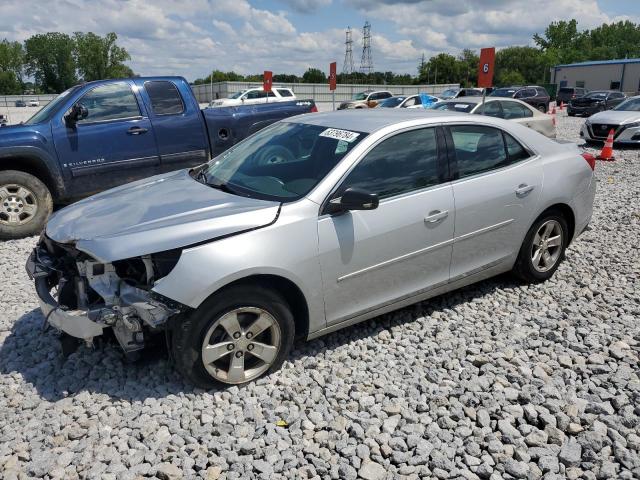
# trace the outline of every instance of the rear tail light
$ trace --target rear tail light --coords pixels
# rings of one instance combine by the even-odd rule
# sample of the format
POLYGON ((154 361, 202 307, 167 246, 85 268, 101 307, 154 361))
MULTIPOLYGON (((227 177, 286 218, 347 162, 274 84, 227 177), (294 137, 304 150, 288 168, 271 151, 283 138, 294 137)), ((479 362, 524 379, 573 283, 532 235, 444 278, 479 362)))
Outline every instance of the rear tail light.
POLYGON ((589 153, 585 152, 584 151, 581 155, 586 161, 589 165, 592 171, 594 171, 595 170, 596 160, 595 156, 589 153))
POLYGON ((314 104, 311 109, 310 112, 313 113, 317 113, 318 111, 318 109, 316 105, 314 104))

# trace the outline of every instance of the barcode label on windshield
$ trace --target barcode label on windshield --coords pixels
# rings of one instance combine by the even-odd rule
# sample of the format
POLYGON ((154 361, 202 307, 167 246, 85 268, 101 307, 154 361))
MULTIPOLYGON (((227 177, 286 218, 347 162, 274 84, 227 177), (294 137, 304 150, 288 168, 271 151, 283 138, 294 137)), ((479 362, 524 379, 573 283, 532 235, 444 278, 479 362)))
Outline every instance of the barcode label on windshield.
POLYGON ((332 139, 342 140, 350 143, 354 141, 360 134, 358 133, 339 129, 329 128, 318 135, 323 137, 334 138, 332 139))

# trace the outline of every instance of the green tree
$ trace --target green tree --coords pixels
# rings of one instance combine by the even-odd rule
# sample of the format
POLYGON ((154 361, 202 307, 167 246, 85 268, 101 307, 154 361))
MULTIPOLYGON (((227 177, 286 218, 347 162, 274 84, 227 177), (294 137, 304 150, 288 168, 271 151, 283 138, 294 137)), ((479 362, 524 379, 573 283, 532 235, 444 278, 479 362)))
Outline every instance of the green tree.
POLYGON ((306 72, 302 75, 302 83, 323 83, 327 81, 327 75, 319 69, 315 68, 308 68, 306 72))
POLYGON ((204 78, 199 78, 194 81, 195 84, 207 84, 211 82, 236 81, 243 81, 245 77, 232 71, 226 72, 219 70, 213 70, 211 74, 204 78))
POLYGON ((496 53, 495 70, 495 79, 494 83, 498 85, 543 83, 542 82, 546 73, 545 59, 541 51, 537 48, 525 46, 518 46, 514 47, 508 47, 500 50, 496 53))
POLYGON ((424 65, 419 76, 419 81, 422 83, 436 83, 440 84, 447 83, 460 83, 460 66, 458 60, 452 55, 445 53, 439 53, 438 55, 431 57, 429 61, 424 65))
POLYGON ((470 49, 464 49, 458 57, 459 70, 460 74, 460 82, 463 86, 468 87, 476 86, 478 79, 479 55, 474 51, 470 49))
POLYGON ((73 54, 75 46, 74 40, 68 35, 56 32, 51 32, 44 34, 36 34, 25 41, 25 48, 26 72, 35 79, 36 84, 42 88, 46 93, 59 93, 77 83, 75 62, 73 54))
POLYGON ((92 32, 85 33, 77 31, 74 35, 75 46, 74 51, 74 56, 78 72, 85 81, 113 78, 120 78, 133 76, 133 71, 123 63, 131 59, 128 52, 124 48, 117 45, 117 34, 113 32, 109 33, 102 37, 92 32))
POLYGON ((11 94, 22 93, 23 85, 24 55, 24 48, 20 42, 10 42, 5 39, 0 42, 0 74, 2 77, 2 87, 0 87, 0 93, 7 94, 11 94))

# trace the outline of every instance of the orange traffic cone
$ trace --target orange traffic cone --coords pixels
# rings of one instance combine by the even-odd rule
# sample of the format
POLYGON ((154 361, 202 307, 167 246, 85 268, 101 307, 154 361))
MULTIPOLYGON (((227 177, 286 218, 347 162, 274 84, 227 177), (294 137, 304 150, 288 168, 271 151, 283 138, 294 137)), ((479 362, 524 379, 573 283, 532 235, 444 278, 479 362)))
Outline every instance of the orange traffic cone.
POLYGON ((613 153, 614 129, 611 129, 608 135, 607 139, 601 152, 596 158, 597 160, 606 161, 614 161, 615 159, 613 153))

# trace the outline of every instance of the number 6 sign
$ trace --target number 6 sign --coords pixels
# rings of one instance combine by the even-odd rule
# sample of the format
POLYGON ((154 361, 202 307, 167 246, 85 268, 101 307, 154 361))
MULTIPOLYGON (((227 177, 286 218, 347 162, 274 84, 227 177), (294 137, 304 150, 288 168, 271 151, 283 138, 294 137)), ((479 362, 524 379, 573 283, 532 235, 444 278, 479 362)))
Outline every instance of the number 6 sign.
POLYGON ((495 55, 495 48, 485 48, 481 49, 478 76, 478 87, 486 88, 493 86, 493 79, 495 55))

